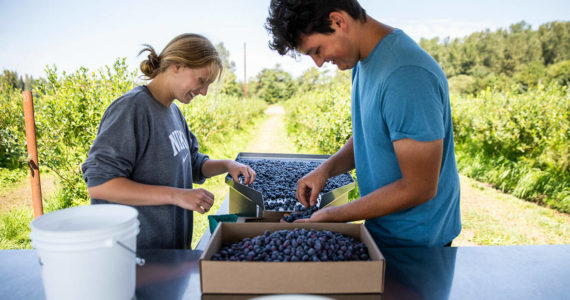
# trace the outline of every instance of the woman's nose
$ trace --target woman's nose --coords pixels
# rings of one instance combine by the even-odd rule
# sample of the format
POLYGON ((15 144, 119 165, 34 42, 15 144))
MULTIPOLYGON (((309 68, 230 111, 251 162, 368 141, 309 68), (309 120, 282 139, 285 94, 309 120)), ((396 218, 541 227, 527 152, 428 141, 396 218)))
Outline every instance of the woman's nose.
POLYGON ((208 86, 204 86, 206 87, 202 87, 200 90, 200 94, 204 96, 206 96, 208 88, 208 86))

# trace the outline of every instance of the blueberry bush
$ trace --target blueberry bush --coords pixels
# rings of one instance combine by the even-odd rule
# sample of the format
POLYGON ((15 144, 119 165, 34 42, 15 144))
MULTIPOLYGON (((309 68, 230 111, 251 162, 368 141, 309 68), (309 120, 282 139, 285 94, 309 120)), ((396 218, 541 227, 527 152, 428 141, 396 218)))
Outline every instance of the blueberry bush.
POLYGON ((570 213, 569 161, 570 157, 570 91, 567 86, 562 87, 556 84, 540 86, 522 94, 516 89, 509 91, 496 91, 489 89, 481 91, 475 96, 455 96, 452 101, 453 120, 458 167, 463 174, 491 184, 500 189, 521 198, 548 205, 563 212, 570 213))

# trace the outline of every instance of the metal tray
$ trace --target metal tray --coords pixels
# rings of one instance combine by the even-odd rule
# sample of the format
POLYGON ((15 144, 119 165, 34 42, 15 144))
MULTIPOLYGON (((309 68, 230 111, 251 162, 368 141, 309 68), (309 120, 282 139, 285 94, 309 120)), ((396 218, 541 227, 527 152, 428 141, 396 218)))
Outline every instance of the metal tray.
MULTIPOLYGON (((231 177, 226 176, 225 181, 230 187, 229 202, 229 213, 238 215, 244 217, 259 217, 270 216, 274 220, 276 216, 280 216, 287 212, 267 211, 264 208, 264 201, 261 192, 255 190, 247 186, 234 181, 231 177)), ((328 159, 330 155, 293 154, 262 153, 240 152, 235 159, 260 160, 264 159, 273 160, 315 161, 321 163, 328 159)), ((355 186, 354 178, 352 183, 340 187, 326 193, 321 193, 321 199, 319 208, 330 206, 339 206, 348 202, 348 194, 355 186)))

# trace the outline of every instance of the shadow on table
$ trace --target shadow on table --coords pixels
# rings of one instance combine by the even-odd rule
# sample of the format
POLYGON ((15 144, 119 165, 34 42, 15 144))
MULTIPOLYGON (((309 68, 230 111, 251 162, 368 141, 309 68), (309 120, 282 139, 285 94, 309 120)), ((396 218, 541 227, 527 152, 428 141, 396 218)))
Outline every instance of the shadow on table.
POLYGON ((386 259, 386 270, 384 295, 384 300, 399 299, 448 299, 449 297, 454 275, 457 248, 451 247, 445 247, 443 248, 382 248, 381 250, 386 259))
POLYGON ((146 250, 139 253, 142 258, 148 257, 144 266, 137 267, 136 280, 136 290, 135 295, 137 300, 152 299, 183 299, 188 290, 193 290, 188 288, 191 276, 199 276, 199 269, 198 267, 200 252, 180 250, 175 252, 169 253, 167 257, 155 254, 153 250, 146 250))

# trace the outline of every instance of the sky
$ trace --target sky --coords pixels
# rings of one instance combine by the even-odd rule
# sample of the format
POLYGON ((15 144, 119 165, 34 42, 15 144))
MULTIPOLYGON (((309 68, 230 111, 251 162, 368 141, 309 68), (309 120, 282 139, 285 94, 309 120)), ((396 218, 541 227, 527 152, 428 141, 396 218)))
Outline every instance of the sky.
MULTIPOLYGON (((20 75, 28 74, 34 77, 45 77, 44 67, 55 65, 59 71, 73 72, 83 66, 94 71, 113 64, 117 58, 125 58, 131 70, 137 69, 144 56, 136 57, 143 44, 150 44, 159 52, 173 38, 181 33, 189 32, 203 34, 215 44, 223 42, 236 66, 235 72, 240 82, 244 76, 244 42, 247 50, 246 65, 247 78, 251 79, 264 68, 273 68, 277 65, 295 77, 299 76, 307 69, 316 65, 307 57, 294 59, 289 56, 281 56, 267 47, 270 37, 264 27, 270 0, 168 0, 162 1, 132 0, 85 0, 81 1, 63 0, 0 0, 0 70, 16 71, 20 75)), ((524 20, 535 29, 548 21, 570 21, 570 0, 502 0, 455 1, 447 0, 403 0, 397 1, 359 0, 370 16, 381 22, 403 30, 418 42, 422 38, 465 37, 471 33, 487 29, 496 30, 524 20)), ((333 69, 333 65, 324 68, 333 69)))

